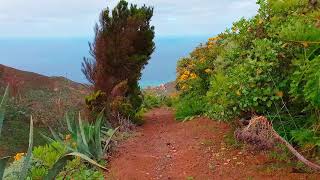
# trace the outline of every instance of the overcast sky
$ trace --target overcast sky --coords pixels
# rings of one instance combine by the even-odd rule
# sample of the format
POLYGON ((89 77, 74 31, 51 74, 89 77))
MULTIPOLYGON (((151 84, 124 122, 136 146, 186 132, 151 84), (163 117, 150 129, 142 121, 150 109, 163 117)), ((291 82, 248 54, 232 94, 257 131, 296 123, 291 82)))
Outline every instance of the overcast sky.
MULTIPOLYGON (((98 19, 100 11, 107 6, 113 7, 119 0, 0 0, 0 37, 88 37, 93 35, 93 26, 98 19)), ((250 17, 256 14, 258 7, 255 0, 129 0, 129 2, 154 6, 155 10, 152 24, 156 26, 156 32, 157 36, 182 36, 211 35, 216 34, 222 31, 231 25, 233 21, 240 19, 242 17, 250 17)))

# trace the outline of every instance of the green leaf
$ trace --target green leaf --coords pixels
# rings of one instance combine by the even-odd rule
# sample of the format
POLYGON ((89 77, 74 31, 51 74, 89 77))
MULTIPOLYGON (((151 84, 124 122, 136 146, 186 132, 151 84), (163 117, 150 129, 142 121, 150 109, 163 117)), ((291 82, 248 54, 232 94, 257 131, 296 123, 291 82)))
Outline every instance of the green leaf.
POLYGON ((8 85, 5 90, 5 92, 3 96, 0 104, 0 108, 3 108, 3 106, 6 102, 9 95, 9 85, 8 85))
POLYGON ((71 156, 64 156, 58 160, 48 172, 47 176, 43 179, 48 180, 52 180, 56 178, 57 176, 63 169, 66 165, 68 161, 73 159, 73 157, 71 156))
POLYGON ((320 66, 320 58, 316 58, 310 62, 310 64, 306 78, 307 81, 305 86, 304 89, 304 94, 307 100, 314 106, 318 108, 320 108, 320 70, 319 72, 320 66))
POLYGON ((118 127, 114 130, 113 131, 107 140, 106 140, 104 148, 104 153, 107 149, 107 148, 111 141, 114 135, 119 129, 121 127, 118 127))
POLYGON ((33 120, 31 115, 30 121, 30 125, 29 140, 29 145, 26 157, 25 158, 23 163, 21 173, 20 171, 19 179, 24 180, 25 180, 31 163, 32 150, 33 146, 33 120))
POLYGON ((101 124, 103 117, 103 110, 99 115, 96 121, 95 126, 95 136, 94 134, 95 146, 96 154, 99 158, 103 156, 103 152, 101 142, 101 124))
POLYGON ((6 165, 8 162, 10 158, 11 157, 3 157, 5 158, 1 158, 0 161, 0 179, 3 179, 4 172, 6 167, 6 165))
POLYGON ((1 101, 0 106, 0 137, 1 135, 1 131, 2 129, 5 116, 5 110, 4 105, 8 97, 9 91, 9 86, 7 86, 4 94, 1 101))
POLYGON ((75 130, 74 126, 74 122, 75 121, 71 122, 69 113, 66 113, 66 119, 68 131, 72 133, 75 133, 74 128, 75 130))
POLYGON ((74 157, 78 157, 84 160, 93 165, 105 170, 107 170, 106 167, 103 166, 98 163, 87 156, 81 153, 75 152, 73 152, 65 155, 59 159, 49 171, 49 172, 45 178, 43 179, 47 180, 51 180, 56 178, 57 176, 63 169, 66 165, 68 161, 73 159, 74 157))
POLYGON ((74 153, 70 153, 65 156, 73 156, 78 157, 84 160, 93 165, 102 169, 107 170, 107 168, 101 165, 97 162, 90 158, 84 154, 76 152, 72 152, 74 153))
POLYGON ((272 105, 272 101, 268 101, 267 103, 267 107, 271 107, 272 105))
POLYGON ((63 141, 57 133, 50 127, 49 128, 49 129, 52 135, 55 140, 62 143, 63 145, 63 141))
POLYGON ((0 111, 0 137, 1 135, 1 131, 2 129, 5 116, 5 114, 3 110, 1 108, 0 111))
POLYGON ((79 120, 78 118, 79 122, 79 127, 80 133, 82 140, 82 141, 87 148, 88 146, 88 144, 86 138, 84 129, 82 121, 80 111, 79 114, 79 120))

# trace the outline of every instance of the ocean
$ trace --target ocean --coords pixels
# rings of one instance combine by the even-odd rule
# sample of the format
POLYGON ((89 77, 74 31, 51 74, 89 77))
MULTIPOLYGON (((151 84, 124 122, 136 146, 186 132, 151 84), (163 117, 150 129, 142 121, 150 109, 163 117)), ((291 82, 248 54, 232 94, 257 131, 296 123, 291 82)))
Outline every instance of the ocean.
MULTIPOLYGON (((34 72, 49 76, 63 76, 77 82, 84 83, 88 83, 81 71, 81 65, 84 56, 89 57, 88 46, 89 38, 2 38, 0 41, 0 64, 2 64, 22 70, 34 72)), ((205 43, 208 37, 200 37, 159 37, 155 39, 156 49, 149 63, 144 70, 140 83, 141 87, 159 85, 174 80, 176 73, 176 64, 179 59, 186 56, 196 47, 201 43, 205 43)))

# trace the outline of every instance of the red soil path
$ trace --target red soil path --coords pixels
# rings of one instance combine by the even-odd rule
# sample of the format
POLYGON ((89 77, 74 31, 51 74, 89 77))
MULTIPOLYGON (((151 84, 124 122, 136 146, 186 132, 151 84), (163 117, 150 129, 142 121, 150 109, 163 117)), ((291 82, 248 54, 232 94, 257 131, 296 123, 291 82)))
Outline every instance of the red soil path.
POLYGON ((224 141, 224 137, 230 130, 229 126, 224 123, 202 118, 183 123, 176 122, 172 111, 164 108, 160 108, 147 113, 145 117, 146 122, 145 125, 138 129, 138 135, 125 141, 120 144, 117 151, 111 160, 109 173, 106 175, 107 179, 131 180, 168 179, 179 179, 183 180, 188 179, 197 179, 201 180, 212 179, 320 179, 320 175, 310 174, 298 174, 290 173, 291 169, 271 170, 266 170, 266 166, 272 163, 263 153, 253 154, 247 151, 240 149, 235 149, 227 146, 224 141))

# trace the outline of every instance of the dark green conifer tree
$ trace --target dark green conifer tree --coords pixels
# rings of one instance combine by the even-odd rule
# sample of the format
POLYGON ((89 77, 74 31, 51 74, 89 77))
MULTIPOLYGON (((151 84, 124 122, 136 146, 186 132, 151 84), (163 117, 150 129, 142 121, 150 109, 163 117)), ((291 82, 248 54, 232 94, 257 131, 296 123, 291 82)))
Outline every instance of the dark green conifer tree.
POLYGON ((155 35, 154 28, 150 23, 153 13, 153 8, 145 5, 141 7, 134 5, 130 5, 125 0, 121 0, 111 13, 108 8, 102 11, 99 22, 95 27, 95 37, 94 42, 89 44, 90 50, 91 58, 84 58, 84 61, 82 65, 82 70, 87 79, 94 85, 95 91, 102 91, 105 95, 104 101, 110 104, 114 95, 123 95, 131 105, 134 110, 138 110, 142 102, 140 96, 141 92, 138 83, 141 77, 142 71, 147 64, 155 48, 155 44, 153 41, 155 35), (125 83, 127 87, 123 88, 118 88, 119 84, 124 85, 125 83), (124 92, 113 92, 118 91, 121 89, 126 91, 124 92))

